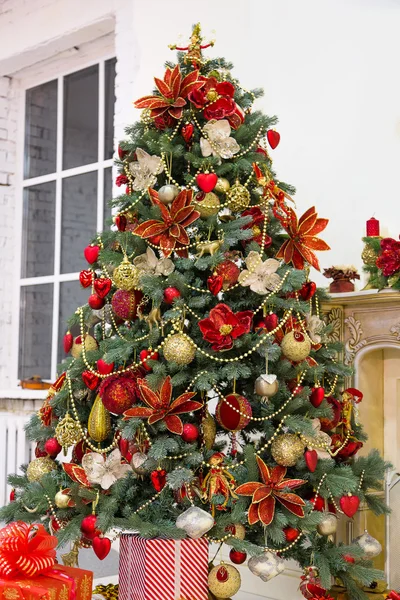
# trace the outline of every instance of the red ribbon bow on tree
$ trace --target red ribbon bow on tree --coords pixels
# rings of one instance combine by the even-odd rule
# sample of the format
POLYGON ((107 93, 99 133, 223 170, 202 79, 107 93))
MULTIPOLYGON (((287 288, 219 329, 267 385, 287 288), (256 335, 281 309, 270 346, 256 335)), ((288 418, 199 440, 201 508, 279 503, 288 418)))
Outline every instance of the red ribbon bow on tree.
POLYGON ((20 574, 33 577, 52 568, 55 563, 56 553, 56 548, 58 541, 56 537, 49 534, 41 524, 28 524, 18 521, 8 525, 4 528, 0 530, 0 576, 4 578, 12 578, 20 574))

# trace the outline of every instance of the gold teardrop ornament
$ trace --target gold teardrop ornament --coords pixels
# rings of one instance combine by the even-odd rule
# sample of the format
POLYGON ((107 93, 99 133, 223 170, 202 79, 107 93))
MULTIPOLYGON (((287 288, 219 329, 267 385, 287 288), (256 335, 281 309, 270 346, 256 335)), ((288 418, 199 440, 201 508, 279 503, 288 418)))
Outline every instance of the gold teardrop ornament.
POLYGON ((99 395, 97 395, 93 404, 88 421, 88 432, 91 438, 96 442, 102 442, 111 434, 111 419, 109 411, 105 408, 99 395))

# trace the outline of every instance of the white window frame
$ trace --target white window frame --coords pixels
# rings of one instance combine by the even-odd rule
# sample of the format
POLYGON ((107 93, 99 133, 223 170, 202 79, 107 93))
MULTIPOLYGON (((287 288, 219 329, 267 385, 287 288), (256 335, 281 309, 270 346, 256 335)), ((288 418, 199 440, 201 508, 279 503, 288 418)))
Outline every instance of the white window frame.
MULTIPOLYGON (((62 274, 60 270, 61 260, 62 185, 62 180, 65 178, 97 171, 97 216, 96 231, 102 231, 104 215, 104 169, 114 166, 114 158, 104 159, 105 131, 105 62, 116 57, 114 52, 109 52, 87 62, 83 61, 71 68, 59 71, 57 76, 43 76, 21 80, 20 93, 17 153, 16 188, 16 220, 17 226, 15 262, 18 271, 15 283, 12 321, 15 325, 13 356, 13 378, 16 387, 19 382, 19 352, 21 288, 28 285, 53 284, 53 303, 51 353, 51 381, 56 380, 58 359, 60 288, 60 283, 79 280, 79 272, 62 274), (63 139, 64 77, 95 65, 99 65, 99 100, 98 123, 98 160, 93 163, 63 170, 63 139), (21 277, 22 259, 23 201, 25 188, 55 180, 56 185, 55 208, 54 275, 24 278, 21 277), (27 89, 57 80, 57 122, 56 171, 50 174, 24 179, 25 124, 26 96, 27 89)), ((82 247, 82 269, 86 268, 82 247)))

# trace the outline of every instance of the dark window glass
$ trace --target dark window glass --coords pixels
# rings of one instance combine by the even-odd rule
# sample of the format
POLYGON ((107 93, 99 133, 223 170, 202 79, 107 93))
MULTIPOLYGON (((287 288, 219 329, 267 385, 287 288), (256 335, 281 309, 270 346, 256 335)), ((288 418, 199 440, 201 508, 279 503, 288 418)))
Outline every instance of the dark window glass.
POLYGON ((99 82, 98 65, 90 67, 72 74, 64 78, 64 128, 63 151, 63 168, 67 169, 95 162, 98 160, 98 88, 99 82))
MULTIPOLYGON (((60 287, 59 324, 58 347, 58 364, 66 356, 63 347, 63 337, 68 329, 67 322, 79 306, 85 305, 91 292, 91 288, 85 289, 81 287, 78 281, 72 281, 70 282, 61 282, 60 287)), ((79 324, 69 329, 74 337, 80 335, 79 324)))
POLYGON ((23 202, 22 262, 21 271, 22 278, 51 275, 54 271, 55 212, 55 182, 53 181, 24 189, 23 202))
POLYGON ((24 178, 30 178, 56 172, 56 164, 57 126, 57 81, 55 80, 27 90, 26 95, 25 130, 24 173, 24 178))
POLYGON ((20 319, 19 358, 19 379, 25 379, 37 374, 44 379, 49 379, 51 375, 51 351, 52 329, 53 297, 53 284, 44 284, 42 285, 22 286, 21 291, 20 319))
POLYGON ((61 260, 61 273, 69 273, 79 271, 86 266, 86 262, 83 256, 83 251, 95 234, 97 227, 97 171, 63 179, 62 196, 61 260))
POLYGON ((116 58, 105 61, 105 129, 104 152, 104 158, 108 159, 112 158, 114 151, 114 116, 115 94, 115 72, 116 58))
POLYGON ((110 223, 109 221, 111 217, 112 213, 111 206, 110 208, 109 203, 112 198, 112 167, 104 169, 104 199, 103 222, 103 229, 110 229, 110 223))

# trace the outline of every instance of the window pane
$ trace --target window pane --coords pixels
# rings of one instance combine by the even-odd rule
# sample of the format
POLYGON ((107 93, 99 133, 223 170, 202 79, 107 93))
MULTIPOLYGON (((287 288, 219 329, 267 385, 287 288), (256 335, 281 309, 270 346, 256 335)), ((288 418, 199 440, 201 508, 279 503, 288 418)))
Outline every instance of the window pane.
POLYGON ((23 221, 21 277, 27 277, 44 276, 53 274, 54 270, 54 249, 55 227, 55 182, 49 182, 40 185, 29 187, 24 190, 23 202, 23 221))
MULTIPOLYGON (((63 338, 68 328, 66 323, 79 306, 85 305, 91 292, 90 288, 86 289, 82 288, 78 281, 72 281, 70 282, 64 282, 60 284, 60 296, 59 319, 58 352, 58 363, 66 357, 63 347, 63 338)), ((80 335, 79 326, 78 325, 71 328, 70 330, 74 337, 80 335)))
POLYGON ((51 375, 51 346, 52 332, 53 284, 43 284, 45 285, 23 286, 21 290, 20 321, 19 355, 19 379, 25 379, 37 374, 44 379, 50 379, 51 375))
POLYGON ((112 167, 104 169, 104 199, 103 222, 103 229, 110 228, 109 220, 112 214, 112 210, 108 204, 112 197, 112 167))
POLYGON ((24 172, 24 178, 29 178, 43 175, 55 172, 56 166, 57 124, 57 80, 55 80, 28 90, 27 89, 26 96, 25 133, 24 172))
POLYGON ((115 94, 115 71, 116 59, 114 58, 105 62, 105 129, 104 152, 104 159, 108 159, 112 158, 114 150, 114 116, 115 94))
POLYGON ((95 162, 98 160, 98 65, 74 73, 64 78, 64 115, 63 168, 66 169, 95 162))
POLYGON ((97 171, 63 179, 62 196, 61 254, 61 273, 75 272, 85 268, 86 262, 83 256, 83 251, 97 231, 97 171))

